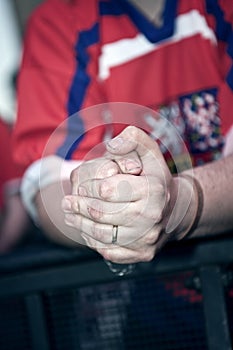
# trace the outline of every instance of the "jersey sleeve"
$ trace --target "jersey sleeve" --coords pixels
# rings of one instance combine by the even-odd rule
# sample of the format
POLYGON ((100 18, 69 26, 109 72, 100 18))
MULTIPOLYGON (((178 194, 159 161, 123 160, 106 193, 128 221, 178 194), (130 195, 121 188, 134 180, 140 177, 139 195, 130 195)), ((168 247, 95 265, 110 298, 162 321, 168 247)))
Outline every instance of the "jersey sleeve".
MULTIPOLYGON (((55 141, 51 143, 51 147, 47 147, 51 136, 58 127, 67 120, 70 114, 88 104, 85 99, 88 92, 87 85, 90 79, 80 72, 80 68, 87 68, 81 60, 77 60, 77 44, 80 38, 86 39, 84 34, 95 25, 94 0, 89 1, 88 6, 92 7, 93 14, 85 17, 81 5, 83 1, 70 2, 58 0, 48 0, 43 3, 32 15, 28 23, 24 43, 22 61, 19 74, 17 91, 18 101, 18 108, 17 119, 14 134, 14 154, 16 161, 27 167, 42 157, 47 146, 46 156, 53 154, 60 150, 67 137, 65 132, 69 132, 69 124, 64 133, 58 133, 55 141), (80 102, 72 104, 74 99, 80 102)), ((91 93, 99 96, 98 87, 91 93)), ((94 98, 96 103, 101 100, 94 98)), ((66 157, 60 152, 59 156, 66 157)), ((82 145, 80 147, 81 154, 82 145)))
MULTIPOLYGON (((65 26, 59 19, 54 20, 52 14, 52 6, 37 10, 29 20, 25 37, 23 51, 23 56, 18 79, 17 93, 18 103, 18 108, 17 119, 14 132, 14 152, 16 161, 27 166, 32 162, 41 157, 45 145, 49 137, 49 135, 63 119, 66 113, 66 106, 67 92, 70 84, 74 62, 71 49, 74 38, 74 33, 70 30, 69 25, 65 26)), ((63 19, 65 23, 69 23, 64 12, 63 19)))

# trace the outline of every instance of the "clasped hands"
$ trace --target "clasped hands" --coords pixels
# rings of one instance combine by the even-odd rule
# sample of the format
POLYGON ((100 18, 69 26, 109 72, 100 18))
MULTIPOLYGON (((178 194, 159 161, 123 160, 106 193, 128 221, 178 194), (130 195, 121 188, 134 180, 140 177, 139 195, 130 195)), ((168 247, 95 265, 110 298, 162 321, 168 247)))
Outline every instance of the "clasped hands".
POLYGON ((107 260, 117 263, 133 263, 141 261, 150 261, 169 239, 179 239, 179 235, 190 225, 190 216, 187 209, 192 203, 192 188, 187 180, 172 176, 157 143, 141 130, 130 125, 119 135, 107 143, 105 156, 91 161, 84 162, 71 173, 72 194, 65 197, 62 203, 66 224, 77 229, 77 238, 80 234, 89 247, 96 250, 107 260), (112 239, 115 227, 117 227, 117 241, 113 243, 112 239), (188 206, 180 205, 184 198, 189 198, 188 206))

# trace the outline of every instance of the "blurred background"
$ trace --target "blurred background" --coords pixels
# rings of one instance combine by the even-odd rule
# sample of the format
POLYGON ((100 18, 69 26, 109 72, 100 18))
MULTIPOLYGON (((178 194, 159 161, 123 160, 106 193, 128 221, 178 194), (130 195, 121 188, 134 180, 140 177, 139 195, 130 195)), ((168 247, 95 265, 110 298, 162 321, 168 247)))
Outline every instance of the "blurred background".
MULTIPOLYGON (((21 246, 12 254, 0 255, 0 350, 142 350, 226 350, 233 349, 233 242, 231 237, 218 237, 208 240, 185 241, 169 247, 157 258, 149 264, 138 264, 136 272, 121 279, 111 273, 99 255, 91 251, 73 250, 43 241, 43 235, 36 235, 36 228, 33 226, 33 241, 21 246)), ((17 103, 15 96, 15 81, 21 59, 22 41, 29 15, 43 0, 0 0, 0 117, 10 124, 14 122, 17 103)), ((2 173, 6 170, 2 161, 6 153, 4 148, 0 156, 2 173)))
POLYGON ((12 3, 13 10, 15 11, 15 14, 21 31, 23 31, 24 26, 30 12, 39 4, 44 0, 0 0, 3 2, 8 3, 12 3))
POLYGON ((14 82, 17 72, 21 57, 21 48, 22 38, 28 17, 33 9, 43 1, 41 0, 0 0, 0 21, 1 25, 0 36, 0 53, 1 57, 0 64, 0 114, 3 119, 9 122, 13 121, 15 117, 15 104, 14 82))

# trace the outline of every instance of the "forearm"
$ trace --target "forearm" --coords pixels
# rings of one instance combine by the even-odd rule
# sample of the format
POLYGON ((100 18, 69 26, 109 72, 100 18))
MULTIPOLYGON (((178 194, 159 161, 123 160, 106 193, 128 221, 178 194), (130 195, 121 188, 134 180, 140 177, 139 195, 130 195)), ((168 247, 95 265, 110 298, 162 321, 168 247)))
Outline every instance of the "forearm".
POLYGON ((208 235, 212 235, 224 233, 233 230, 233 196, 231 192, 233 185, 233 156, 229 156, 229 157, 210 163, 206 165, 194 168, 192 173, 190 170, 183 173, 193 175, 199 181, 203 194, 203 203, 202 212, 196 228, 189 237, 198 237, 208 235))
POLYGON ((63 181, 61 186, 61 182, 52 184, 42 189, 37 195, 35 201, 37 211, 38 215, 39 224, 42 229, 47 237, 56 243, 72 247, 83 246, 84 242, 79 234, 78 230, 70 227, 65 224, 64 216, 64 212, 62 211, 61 204, 62 200, 65 195, 70 193, 70 181, 63 181))

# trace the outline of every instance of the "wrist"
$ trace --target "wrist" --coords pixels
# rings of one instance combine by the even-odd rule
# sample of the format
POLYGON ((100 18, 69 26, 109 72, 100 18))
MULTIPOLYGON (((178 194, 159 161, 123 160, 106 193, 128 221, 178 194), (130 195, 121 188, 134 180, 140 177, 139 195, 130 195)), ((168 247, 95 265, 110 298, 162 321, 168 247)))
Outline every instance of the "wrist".
POLYGON ((190 175, 184 174, 179 174, 179 176, 173 177, 172 182, 170 194, 170 199, 169 203, 166 217, 165 232, 170 235, 174 240, 180 240, 189 235, 194 231, 197 226, 200 219, 201 214, 203 205, 203 196, 201 187, 199 183, 195 178, 190 175))

